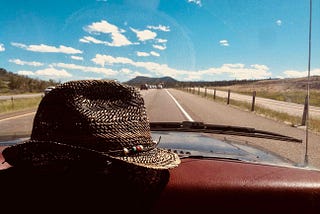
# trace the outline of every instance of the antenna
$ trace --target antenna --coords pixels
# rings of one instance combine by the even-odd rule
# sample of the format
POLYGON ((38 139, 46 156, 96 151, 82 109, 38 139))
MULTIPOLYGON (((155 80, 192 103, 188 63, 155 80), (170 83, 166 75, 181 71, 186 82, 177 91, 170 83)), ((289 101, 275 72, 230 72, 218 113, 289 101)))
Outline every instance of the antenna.
POLYGON ((308 128, 309 130, 309 109, 310 91, 310 76, 311 58, 311 41, 312 23, 312 0, 310 0, 310 4, 309 21, 309 41, 308 60, 308 74, 307 89, 306 108, 307 108, 306 111, 307 112, 306 117, 306 139, 305 152, 304 163, 306 167, 308 164, 308 149, 309 133, 308 128))

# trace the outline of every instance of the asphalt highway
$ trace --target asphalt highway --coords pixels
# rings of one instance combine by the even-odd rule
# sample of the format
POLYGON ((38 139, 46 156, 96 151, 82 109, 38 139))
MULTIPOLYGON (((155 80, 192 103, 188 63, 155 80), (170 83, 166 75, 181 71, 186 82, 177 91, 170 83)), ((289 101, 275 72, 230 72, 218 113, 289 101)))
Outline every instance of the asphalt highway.
MULTIPOLYGON (((257 115, 256 113, 248 111, 244 111, 235 107, 221 103, 216 102, 196 95, 173 89, 152 89, 141 92, 145 99, 148 114, 151 122, 164 121, 175 121, 190 120, 189 117, 194 121, 198 121, 215 124, 241 126, 253 128, 266 131, 274 132, 304 140, 303 143, 297 143, 278 141, 274 140, 232 136, 231 139, 240 140, 247 144, 251 144, 262 148, 286 158, 299 164, 303 164, 305 161, 306 135, 305 127, 293 127, 287 124, 257 115), (187 115, 184 114, 178 106, 177 102, 184 111, 187 115), (170 95, 172 95, 177 103, 175 103, 170 95)), ((308 151, 307 155, 309 165, 320 168, 320 135, 316 133, 308 132, 308 151)))
MULTIPOLYGON (((241 141, 246 144, 251 144, 262 148, 266 150, 279 155, 297 163, 303 163, 305 159, 305 143, 306 133, 303 128, 296 128, 284 123, 265 118, 252 112, 242 110, 235 107, 204 98, 196 95, 173 89, 151 89, 147 90, 142 90, 141 93, 144 99, 147 112, 150 122, 179 121, 199 121, 207 123, 250 127, 262 130, 275 132, 304 140, 301 144, 289 142, 254 138, 243 137, 227 136, 228 138, 241 141)), ((23 112, 13 113, 10 115, 0 115, 0 136, 10 133, 20 133, 31 132, 35 111, 25 111, 23 112)), ((309 133, 308 138, 308 161, 310 165, 320 169, 320 135, 313 133, 309 133)))

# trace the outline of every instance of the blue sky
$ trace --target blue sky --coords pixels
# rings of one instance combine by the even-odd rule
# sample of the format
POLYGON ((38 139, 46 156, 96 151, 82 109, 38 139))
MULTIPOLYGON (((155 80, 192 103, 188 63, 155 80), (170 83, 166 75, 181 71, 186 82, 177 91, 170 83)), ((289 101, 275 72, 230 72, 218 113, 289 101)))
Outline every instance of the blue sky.
MULTIPOLYGON (((79 79, 116 79, 122 82, 140 75, 153 77, 170 76, 182 81, 190 80, 195 81, 206 80, 211 81, 237 79, 249 79, 302 77, 307 75, 308 55, 309 0, 162 0, 92 0, 44 1, 32 0, 0 0, 0 67, 12 72, 40 79, 53 79, 62 82, 79 79)), ((311 75, 320 75, 320 0, 313 0, 312 48, 311 75)))

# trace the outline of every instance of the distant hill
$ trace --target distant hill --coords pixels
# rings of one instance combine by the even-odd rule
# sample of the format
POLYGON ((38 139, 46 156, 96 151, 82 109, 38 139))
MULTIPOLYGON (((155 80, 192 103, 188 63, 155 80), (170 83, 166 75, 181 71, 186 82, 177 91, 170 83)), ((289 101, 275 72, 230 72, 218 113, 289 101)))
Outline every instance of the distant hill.
POLYGON ((163 87, 175 87, 178 83, 179 85, 179 81, 178 81, 173 78, 168 76, 162 77, 152 77, 138 76, 126 82, 125 83, 129 85, 137 86, 138 87, 143 84, 154 85, 156 85, 161 83, 165 86, 163 87))
MULTIPOLYGON (((165 87, 220 87, 243 88, 260 88, 265 89, 263 88, 268 88, 268 90, 276 89, 283 90, 294 89, 298 89, 305 90, 307 83, 307 78, 297 78, 275 79, 270 78, 266 79, 261 79, 249 80, 245 79, 241 80, 230 80, 208 81, 179 81, 168 76, 156 78, 152 77, 138 76, 124 83, 138 87, 142 84, 146 84, 155 85, 160 83, 164 83, 165 87)), ((310 89, 316 90, 320 90, 320 76, 311 76, 310 81, 310 89)))
POLYGON ((43 92, 44 89, 49 86, 53 85, 57 85, 59 83, 52 80, 46 81, 43 80, 30 78, 26 76, 16 74, 8 71, 2 68, 0 68, 0 93, 3 94, 9 94, 28 93, 43 92))
POLYGON ((155 85, 161 83, 163 83, 165 87, 199 87, 220 86, 226 86, 238 84, 246 84, 258 81, 259 80, 233 80, 213 81, 179 81, 173 78, 168 76, 162 77, 154 77, 138 76, 124 83, 138 87, 143 84, 155 85))

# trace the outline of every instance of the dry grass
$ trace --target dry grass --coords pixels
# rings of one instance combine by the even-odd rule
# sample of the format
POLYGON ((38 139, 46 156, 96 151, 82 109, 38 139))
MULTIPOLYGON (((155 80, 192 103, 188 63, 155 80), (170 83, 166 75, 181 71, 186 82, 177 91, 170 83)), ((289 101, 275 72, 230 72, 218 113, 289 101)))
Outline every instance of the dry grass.
MULTIPOLYGON (((304 104, 305 102, 306 95, 306 91, 301 90, 281 91, 276 92, 276 91, 256 90, 256 96, 259 97, 277 100, 286 102, 290 102, 300 104, 304 104)), ((319 106, 320 108, 320 91, 312 90, 310 92, 310 105, 315 106, 319 106)), ((231 89, 231 91, 241 94, 243 94, 251 96, 253 91, 236 89, 231 89)), ((217 90, 222 90, 226 91, 228 89, 222 88, 217 88, 217 90)))
POLYGON ((34 108, 38 106, 42 98, 43 97, 37 97, 33 98, 18 99, 12 100, 1 100, 0 103, 0 113, 6 113, 14 111, 22 110, 27 109, 34 108))
MULTIPOLYGON (((307 86, 307 78, 295 78, 293 79, 266 80, 258 81, 253 83, 237 85, 228 86, 220 87, 216 87, 217 90, 230 90, 234 92, 248 95, 252 95, 252 91, 256 91, 256 96, 270 99, 301 104, 305 104, 305 98, 307 94, 306 90, 307 86)), ((310 78, 310 105, 316 106, 320 106, 320 77, 315 76, 310 78)))

